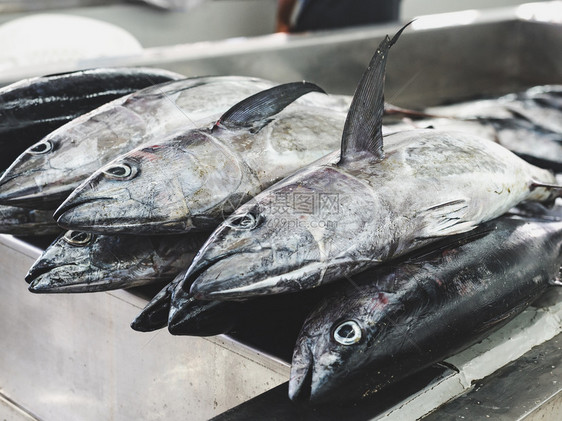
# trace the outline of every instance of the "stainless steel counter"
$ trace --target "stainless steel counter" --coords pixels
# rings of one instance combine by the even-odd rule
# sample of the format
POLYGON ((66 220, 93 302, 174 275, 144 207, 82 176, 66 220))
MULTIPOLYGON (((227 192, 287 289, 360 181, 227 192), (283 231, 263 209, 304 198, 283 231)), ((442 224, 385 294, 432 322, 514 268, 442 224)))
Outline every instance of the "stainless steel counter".
POLYGON ((289 364, 254 351, 225 337, 205 338, 172 337, 165 331, 143 334, 133 331, 128 325, 147 302, 126 290, 108 293, 73 295, 32 295, 23 279, 27 270, 39 255, 40 250, 10 236, 0 235, 0 330, 2 337, 0 353, 0 393, 41 420, 115 420, 208 419, 288 379, 289 364))
MULTIPOLYGON (((10 236, 0 236, 0 331, 3 337, 0 352, 0 401, 6 405, 16 404, 33 416, 46 420, 208 419, 288 380, 289 364, 223 336, 211 339, 172 337, 165 331, 143 334, 132 331, 128 325, 147 301, 127 291, 78 295, 34 295, 27 292, 23 277, 40 250, 10 236)), ((497 94, 538 84, 562 82, 562 25, 543 18, 546 14, 510 9, 427 19, 416 22, 392 49, 388 67, 387 100, 404 105, 425 105, 491 93, 497 94)), ((273 35, 252 38, 148 48, 142 54, 105 63, 115 65, 153 65, 188 74, 241 74, 259 76, 281 81, 307 79, 315 81, 331 92, 351 93, 382 35, 395 32, 397 26, 365 28, 296 36, 273 35)), ((561 332, 562 303, 557 299, 544 308, 531 308, 493 336, 447 361, 457 370, 444 371, 436 380, 383 408, 369 410, 369 418, 392 419, 412 419, 420 417, 453 398, 472 389, 473 384, 511 361, 516 361, 533 347, 554 337, 561 332)), ((552 8, 550 16, 557 18, 562 2, 552 2, 535 7, 552 8)), ((304 410, 292 416, 315 418, 304 410)), ((104 63, 83 63, 85 67, 104 63)))

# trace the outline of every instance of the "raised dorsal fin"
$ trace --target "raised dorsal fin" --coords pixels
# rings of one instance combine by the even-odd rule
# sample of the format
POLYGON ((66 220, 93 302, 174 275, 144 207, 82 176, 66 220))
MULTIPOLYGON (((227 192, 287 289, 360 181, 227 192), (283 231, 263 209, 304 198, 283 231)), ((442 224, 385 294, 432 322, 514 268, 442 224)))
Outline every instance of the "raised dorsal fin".
POLYGON ((384 92, 385 70, 388 52, 390 48, 409 24, 408 23, 397 32, 391 40, 387 35, 380 44, 363 75, 354 95, 345 124, 342 137, 340 165, 359 156, 372 155, 374 160, 380 161, 384 158, 383 147, 382 122, 384 110, 384 92))
POLYGON ((239 102, 226 111, 216 123, 213 129, 221 126, 230 129, 258 126, 272 116, 278 113, 301 96, 311 92, 318 92, 325 93, 324 90, 315 84, 303 81, 284 84, 259 92, 239 102))

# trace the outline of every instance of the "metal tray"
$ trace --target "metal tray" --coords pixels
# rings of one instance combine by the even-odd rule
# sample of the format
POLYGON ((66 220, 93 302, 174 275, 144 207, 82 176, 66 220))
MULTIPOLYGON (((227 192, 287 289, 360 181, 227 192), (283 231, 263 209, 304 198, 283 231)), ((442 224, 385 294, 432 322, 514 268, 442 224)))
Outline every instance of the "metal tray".
MULTIPOLYGON (((0 329, 3 337, 0 353, 0 406, 19 407, 28 417, 49 420, 207 419, 288 381, 289 363, 272 354, 260 351, 259 342, 249 346, 225 336, 210 338, 171 337, 166 331, 144 334, 132 331, 128 325, 147 301, 136 292, 119 291, 99 294, 37 296, 27 292, 23 277, 41 250, 10 236, 2 235, 0 241, 0 329)), ((562 82, 562 25, 542 20, 542 13, 553 17, 560 8, 560 1, 533 5, 534 9, 516 8, 442 16, 437 15, 414 24, 392 50, 388 65, 387 100, 399 105, 422 106, 488 94, 499 94, 539 84, 562 82)), ((273 35, 251 38, 149 48, 140 55, 107 62, 84 63, 84 67, 103 65, 154 65, 187 74, 243 74, 283 81, 306 79, 317 82, 331 92, 351 94, 374 49, 382 37, 397 30, 398 26, 379 26, 296 36, 273 35)), ((365 419, 365 411, 372 417, 403 419, 418 418, 472 387, 472 382, 484 377, 561 332, 562 305, 555 299, 554 304, 541 308, 531 308, 492 337, 449 360, 455 370, 444 371, 428 386, 426 381, 408 396, 365 408, 362 415, 347 411, 350 419, 365 419)), ((298 413, 304 418, 315 416, 303 409, 298 413)), ((287 398, 280 405, 291 405, 287 398)))

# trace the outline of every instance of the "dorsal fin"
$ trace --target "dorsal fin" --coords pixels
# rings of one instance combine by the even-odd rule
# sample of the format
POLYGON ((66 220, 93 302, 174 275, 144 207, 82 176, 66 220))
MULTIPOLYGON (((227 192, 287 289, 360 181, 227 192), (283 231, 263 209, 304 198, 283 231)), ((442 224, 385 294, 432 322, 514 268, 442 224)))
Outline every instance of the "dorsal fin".
POLYGON ((259 92, 237 103, 224 113, 216 123, 213 129, 220 126, 230 129, 249 127, 256 125, 281 111, 290 104, 300 97, 311 92, 318 92, 325 93, 324 90, 315 84, 303 81, 284 84, 259 92))
POLYGON ((380 44, 363 75, 355 93, 345 124, 342 137, 340 165, 348 160, 352 160, 354 156, 361 156, 367 154, 371 154, 375 160, 380 161, 384 158, 383 148, 382 121, 384 110, 384 92, 385 70, 388 52, 390 48, 409 24, 409 23, 400 29, 392 39, 387 36, 380 44))

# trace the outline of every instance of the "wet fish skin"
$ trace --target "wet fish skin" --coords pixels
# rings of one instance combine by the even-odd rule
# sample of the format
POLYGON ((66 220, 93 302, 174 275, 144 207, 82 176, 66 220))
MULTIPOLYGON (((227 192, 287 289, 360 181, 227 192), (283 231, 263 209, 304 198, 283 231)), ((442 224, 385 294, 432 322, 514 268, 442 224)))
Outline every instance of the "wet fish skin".
POLYGON ((205 233, 187 235, 142 237, 126 236, 101 236, 83 232, 69 231, 59 237, 47 248, 30 269, 26 277, 31 292, 42 293, 75 292, 93 292, 132 287, 171 280, 189 264, 195 254, 206 238, 205 233))
POLYGON ((160 69, 146 68, 100 68, 27 79, 11 84, 0 89, 0 144, 2 148, 2 167, 6 167, 26 148, 32 145, 53 130, 76 117, 116 98, 150 85, 176 79, 183 78, 179 74, 160 69))
POLYGON ((348 276, 429 243, 437 238, 470 230, 480 223, 498 217, 523 200, 551 201, 553 195, 544 189, 532 187, 533 182, 555 184, 555 178, 549 171, 531 166, 501 146, 470 134, 432 130, 417 130, 394 133, 385 137, 385 150, 382 154, 382 128, 384 66, 391 43, 387 39, 380 46, 357 89, 344 130, 341 153, 335 152, 304 168, 264 191, 238 209, 216 229, 195 259, 180 288, 199 299, 214 300, 243 299, 251 296, 298 291, 314 287, 348 276))
POLYGON ((413 122, 418 127, 431 126, 438 129, 462 129, 480 134, 499 143, 533 164, 559 172, 562 170, 562 86, 558 85, 535 86, 523 92, 510 94, 494 99, 479 100, 428 108, 424 110, 426 115, 436 117, 413 122))
POLYGON ((182 232, 214 228, 239 205, 268 186, 305 164, 313 161, 333 150, 339 142, 339 136, 346 114, 320 106, 304 106, 294 103, 272 117, 258 118, 254 128, 241 125, 233 128, 223 121, 211 129, 197 129, 152 145, 138 148, 118 158, 96 172, 71 194, 55 214, 58 224, 67 228, 88 230, 93 232, 139 234, 182 232), (110 173, 125 167, 130 168, 130 175, 119 179, 110 173))
POLYGON ((201 123, 216 120, 221 113, 234 103, 261 90, 274 86, 273 82, 248 77, 226 76, 222 77, 197 77, 178 80, 146 88, 107 103, 73 120, 49 134, 20 155, 0 179, 0 203, 28 207, 57 208, 77 186, 98 169, 120 155, 145 143, 158 142, 177 131, 187 131, 201 123))
POLYGON ((53 210, 38 210, 7 206, 0 206, 0 233, 5 234, 9 234, 17 236, 55 235, 59 234, 62 230, 53 218, 53 210))
POLYGON ((316 401, 356 399, 366 394, 371 394, 404 377, 442 360, 477 342, 521 312, 558 277, 561 262, 562 223, 504 217, 484 224, 475 231, 416 258, 367 271, 353 278, 353 284, 344 282, 312 312, 304 324, 294 351, 289 392, 291 399, 316 401))
POLYGON ((562 132, 558 133, 545 128, 520 117, 500 118, 483 117, 481 112, 480 117, 474 117, 467 119, 461 119, 452 117, 444 118, 433 118, 388 125, 388 131, 393 132, 417 128, 431 128, 441 130, 453 130, 473 133, 499 143, 526 161, 534 165, 557 172, 562 172, 562 132))
POLYGON ((151 299, 140 313, 132 322, 130 326, 134 330, 142 332, 151 332, 166 327, 168 323, 168 319, 171 307, 171 299, 173 291, 176 285, 184 276, 187 269, 184 269, 169 283, 151 299))

